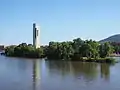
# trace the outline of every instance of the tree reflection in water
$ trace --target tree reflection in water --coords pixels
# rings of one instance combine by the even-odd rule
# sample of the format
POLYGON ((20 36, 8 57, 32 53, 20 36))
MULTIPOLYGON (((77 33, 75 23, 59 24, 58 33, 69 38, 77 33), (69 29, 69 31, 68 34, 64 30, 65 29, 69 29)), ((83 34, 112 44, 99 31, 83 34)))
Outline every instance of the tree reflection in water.
POLYGON ((62 61, 46 61, 46 67, 48 67, 49 71, 50 74, 54 74, 53 73, 57 74, 61 74, 61 76, 65 77, 65 76, 67 77, 68 75, 72 75, 72 77, 77 78, 83 78, 85 80, 89 81, 94 80, 100 76, 101 75, 97 75, 101 73, 102 77, 103 76, 103 74, 105 79, 109 79, 109 71, 110 73, 109 69, 109 65, 107 64, 90 63, 84 62, 78 62, 62 61))
POLYGON ((101 78, 104 78, 105 80, 109 80, 110 72, 110 66, 111 65, 107 64, 103 63, 105 64, 101 64, 101 78))

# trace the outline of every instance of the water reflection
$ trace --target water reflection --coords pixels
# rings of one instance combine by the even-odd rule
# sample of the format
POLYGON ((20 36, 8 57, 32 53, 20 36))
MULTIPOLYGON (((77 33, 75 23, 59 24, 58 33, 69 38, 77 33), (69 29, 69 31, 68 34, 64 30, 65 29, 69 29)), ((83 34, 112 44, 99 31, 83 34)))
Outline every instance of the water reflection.
POLYGON ((52 74, 58 74, 56 75, 62 74, 62 76, 64 76, 71 72, 70 67, 69 69, 70 65, 69 64, 71 63, 66 62, 62 61, 64 62, 58 61, 47 61, 45 62, 47 69, 48 67, 48 69, 51 75, 52 74))
POLYGON ((35 60, 20 58, 10 58, 1 56, 0 59, 0 90, 98 90, 120 90, 120 85, 119 80, 120 82, 120 78, 119 74, 120 74, 119 70, 120 66, 120 63, 116 63, 113 67, 113 64, 112 66, 108 64, 88 63, 77 62, 63 61, 45 61, 44 59, 42 60, 35 60))
POLYGON ((50 75, 51 74, 55 74, 53 75, 57 74, 55 75, 61 75, 63 77, 70 75, 72 75, 73 78, 81 79, 81 78, 85 80, 89 81, 93 80, 92 81, 98 78, 98 77, 103 78, 107 80, 109 79, 110 71, 110 66, 109 64, 105 64, 91 63, 75 62, 69 62, 61 61, 63 62, 57 61, 46 61, 46 67, 48 67, 50 75))
POLYGON ((18 59, 17 64, 18 68, 22 71, 25 71, 29 62, 27 62, 27 60, 18 59))
POLYGON ((110 76, 110 65, 108 64, 101 64, 101 78, 103 78, 107 80, 109 80, 110 76))
POLYGON ((71 63, 73 69, 72 69, 74 73, 75 78, 77 76, 78 77, 82 77, 88 80, 95 79, 97 76, 98 72, 97 67, 97 63, 82 63, 74 62, 76 63, 71 63))
POLYGON ((32 76, 33 74, 32 78, 33 76, 33 90, 38 90, 39 87, 38 87, 40 84, 40 72, 39 72, 40 70, 39 65, 40 67, 39 63, 39 60, 33 60, 33 71, 32 76))

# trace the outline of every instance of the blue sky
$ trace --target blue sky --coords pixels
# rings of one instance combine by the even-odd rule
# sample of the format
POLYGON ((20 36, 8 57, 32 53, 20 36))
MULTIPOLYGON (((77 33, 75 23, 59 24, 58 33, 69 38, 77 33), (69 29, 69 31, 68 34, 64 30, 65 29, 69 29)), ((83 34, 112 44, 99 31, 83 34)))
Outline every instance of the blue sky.
POLYGON ((35 22, 39 24, 41 28, 41 37, 41 41, 40 39, 41 44, 48 44, 49 41, 62 41, 71 40, 75 38, 79 37, 83 39, 89 39, 100 40, 109 36, 120 33, 120 0, 0 0, 0 44, 6 44, 4 45, 13 44, 18 44, 24 42, 28 43, 32 43, 32 23, 35 22))

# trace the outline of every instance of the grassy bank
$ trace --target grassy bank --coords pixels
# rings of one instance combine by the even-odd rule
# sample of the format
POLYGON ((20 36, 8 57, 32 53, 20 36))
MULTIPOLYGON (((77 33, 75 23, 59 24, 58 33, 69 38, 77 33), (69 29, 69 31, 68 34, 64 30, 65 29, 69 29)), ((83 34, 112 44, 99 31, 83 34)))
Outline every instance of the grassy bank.
POLYGON ((73 60, 71 61, 76 61, 87 62, 91 62, 104 63, 115 63, 117 61, 113 58, 95 58, 97 59, 93 58, 82 58, 78 60, 73 60))
MULTIPOLYGON (((68 59, 70 60, 66 59, 45 59, 50 61, 51 60, 64 61, 62 60, 69 61, 75 61, 86 62, 90 62, 103 63, 116 63, 116 60, 115 59, 111 57, 107 58, 88 58, 82 57, 84 58, 76 59, 68 59)), ((32 57, 22 56, 8 56, 4 54, 5 56, 10 57, 14 57, 23 58, 36 59, 43 59, 39 57, 34 57, 36 56, 32 57)))
POLYGON ((68 60, 64 59, 60 60, 62 59, 45 59, 50 61, 51 60, 64 61, 72 61, 85 62, 90 62, 103 63, 116 63, 116 60, 113 58, 96 58, 98 59, 92 58, 83 58, 79 59, 68 59, 70 60, 66 59, 68 60))

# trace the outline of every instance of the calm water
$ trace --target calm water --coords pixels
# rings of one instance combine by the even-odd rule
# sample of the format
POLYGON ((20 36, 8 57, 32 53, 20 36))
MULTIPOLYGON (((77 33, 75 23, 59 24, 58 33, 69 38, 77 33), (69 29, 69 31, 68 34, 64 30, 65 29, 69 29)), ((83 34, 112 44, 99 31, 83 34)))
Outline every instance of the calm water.
MULTIPOLYGON (((0 90, 120 90, 120 63, 118 63, 114 65, 103 64, 91 63, 73 62, 53 61, 38 60, 34 60, 19 58, 9 58, 2 56, 0 56, 0 90)), ((118 58, 117 58, 118 60, 120 59, 118 58)))

